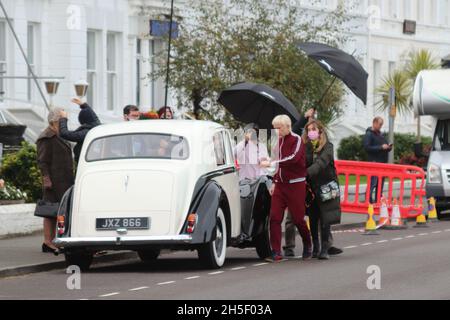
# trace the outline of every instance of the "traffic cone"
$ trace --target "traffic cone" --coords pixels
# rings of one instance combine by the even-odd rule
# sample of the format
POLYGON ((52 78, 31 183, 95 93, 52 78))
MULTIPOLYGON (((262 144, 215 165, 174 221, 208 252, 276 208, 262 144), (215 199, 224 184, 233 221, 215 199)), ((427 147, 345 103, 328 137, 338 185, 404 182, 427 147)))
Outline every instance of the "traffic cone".
POLYGON ((390 225, 390 221, 386 198, 382 197, 381 199, 380 218, 378 226, 378 228, 385 228, 385 227, 390 225))
POLYGON ((394 199, 393 208, 392 213, 391 222, 390 226, 387 226, 386 229, 392 230, 407 229, 407 227, 404 223, 401 216, 400 207, 399 207, 397 199, 394 199))
POLYGON ((434 197, 432 197, 429 199, 428 214, 428 221, 433 222, 438 222, 438 217, 436 207, 436 201, 434 197))
POLYGON ((379 235, 378 231, 377 233, 377 228, 376 223, 373 217, 374 213, 374 208, 372 204, 370 204, 368 210, 368 220, 366 224, 366 229, 365 233, 362 234, 365 235, 379 235))
POLYGON ((426 216, 425 215, 423 211, 422 212, 421 214, 417 216, 416 221, 416 226, 415 224, 414 228, 424 228, 428 227, 427 222, 426 216))

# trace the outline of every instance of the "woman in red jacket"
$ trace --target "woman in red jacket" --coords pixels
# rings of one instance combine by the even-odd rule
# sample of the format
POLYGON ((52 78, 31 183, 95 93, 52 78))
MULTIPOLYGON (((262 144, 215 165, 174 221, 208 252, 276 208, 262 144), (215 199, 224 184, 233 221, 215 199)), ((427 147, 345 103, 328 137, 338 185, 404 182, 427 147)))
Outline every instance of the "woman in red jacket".
POLYGON ((303 260, 310 259, 312 255, 312 244, 310 232, 305 221, 305 213, 306 177, 307 174, 306 169, 305 148, 300 136, 292 132, 292 123, 290 119, 287 115, 280 115, 275 118, 272 123, 274 128, 278 133, 279 138, 277 152, 277 160, 271 162, 267 161, 261 164, 262 167, 268 167, 276 165, 277 169, 274 179, 274 184, 270 192, 272 196, 270 219, 270 233, 272 252, 272 256, 269 260, 277 262, 282 260, 281 249, 281 243, 282 231, 281 224, 284 218, 285 209, 289 208, 294 224, 297 228, 303 240, 303 260))

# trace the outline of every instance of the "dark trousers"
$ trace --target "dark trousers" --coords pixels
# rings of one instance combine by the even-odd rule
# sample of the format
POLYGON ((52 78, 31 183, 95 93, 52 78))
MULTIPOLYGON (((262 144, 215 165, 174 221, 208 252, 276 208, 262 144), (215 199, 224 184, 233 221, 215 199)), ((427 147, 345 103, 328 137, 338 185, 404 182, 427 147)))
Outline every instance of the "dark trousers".
MULTIPOLYGON (((315 251, 320 251, 320 247, 324 245, 329 248, 333 245, 333 239, 331 231, 331 226, 328 224, 323 224, 320 218, 320 210, 315 201, 312 206, 307 209, 309 216, 310 226, 310 230, 315 251)), ((295 240, 296 233, 295 226, 292 221, 289 213, 286 220, 285 231, 285 244, 284 249, 294 249, 296 245, 295 240)))
POLYGON ((311 233, 314 246, 314 251, 319 252, 319 248, 324 248, 322 249, 327 250, 333 245, 333 239, 331 231, 331 227, 329 224, 325 224, 321 221, 320 216, 320 210, 315 201, 312 206, 308 209, 310 222, 311 233), (320 234, 320 240, 318 239, 320 234))
MULTIPOLYGON (((378 186, 379 178, 377 177, 371 177, 370 184, 370 193, 369 197, 370 197, 369 201, 371 204, 376 203, 377 203, 378 197, 380 196, 378 193, 378 186), (375 192, 375 196, 374 194, 375 192)), ((382 178, 381 193, 382 195, 385 181, 385 178, 382 178)))
POLYGON ((283 222, 285 210, 289 209, 293 223, 297 228, 302 238, 304 247, 309 249, 312 245, 311 240, 311 235, 305 220, 305 182, 300 183, 290 184, 282 184, 280 183, 276 184, 275 190, 272 199, 270 219, 270 237, 272 250, 277 253, 281 254, 281 246, 282 230, 281 223, 283 222))

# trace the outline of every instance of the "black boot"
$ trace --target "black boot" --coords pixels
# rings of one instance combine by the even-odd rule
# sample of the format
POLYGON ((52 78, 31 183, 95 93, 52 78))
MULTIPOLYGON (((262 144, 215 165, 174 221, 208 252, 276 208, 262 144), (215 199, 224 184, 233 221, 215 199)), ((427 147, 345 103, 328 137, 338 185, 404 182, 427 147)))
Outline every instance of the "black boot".
POLYGON ((318 260, 328 260, 329 258, 328 249, 329 251, 329 243, 325 242, 326 243, 322 243, 322 247, 318 258, 320 259, 318 260))
POLYGON ((312 258, 314 258, 315 259, 319 257, 320 251, 320 244, 318 240, 314 240, 313 243, 313 247, 312 258))

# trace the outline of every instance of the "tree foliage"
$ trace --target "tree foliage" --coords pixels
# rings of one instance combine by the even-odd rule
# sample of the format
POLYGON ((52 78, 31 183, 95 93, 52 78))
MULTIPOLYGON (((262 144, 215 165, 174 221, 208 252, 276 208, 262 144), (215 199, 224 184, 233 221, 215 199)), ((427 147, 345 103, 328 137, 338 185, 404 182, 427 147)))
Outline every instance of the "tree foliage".
MULTIPOLYGON (((344 25, 347 20, 346 8, 340 4, 334 11, 327 13, 301 9, 285 0, 230 0, 226 1, 191 1, 184 19, 180 24, 180 36, 173 41, 170 70, 170 87, 176 90, 180 106, 184 111, 193 110, 197 116, 228 124, 235 128, 237 124, 233 119, 217 101, 220 92, 233 84, 244 81, 263 83, 281 91, 302 112, 313 106, 318 109, 320 119, 328 124, 343 114, 340 105, 344 92, 341 82, 337 81, 325 98, 321 106, 315 105, 333 79, 295 46, 301 42, 312 41, 325 43, 334 46, 342 46, 346 40, 344 25)), ((165 78, 167 53, 162 52, 156 59, 159 67, 149 76, 154 79, 161 77, 165 78)))

